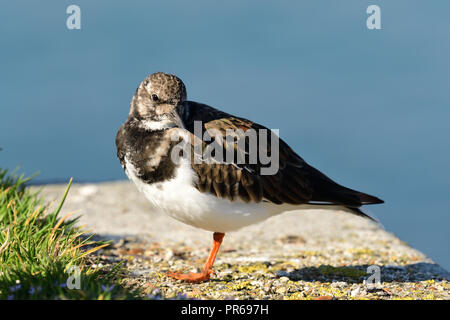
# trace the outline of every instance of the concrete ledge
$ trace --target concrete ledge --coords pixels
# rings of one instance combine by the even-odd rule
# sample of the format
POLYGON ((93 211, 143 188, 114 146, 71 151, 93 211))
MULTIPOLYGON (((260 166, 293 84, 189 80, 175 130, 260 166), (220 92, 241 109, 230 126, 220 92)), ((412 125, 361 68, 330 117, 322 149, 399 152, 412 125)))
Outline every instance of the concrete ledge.
MULTIPOLYGON (((210 281, 200 284, 187 284, 164 277, 164 271, 192 271, 201 266, 207 255, 212 237, 211 233, 185 225, 152 210, 146 200, 130 182, 112 182, 97 184, 73 184, 62 212, 77 211, 81 216, 80 223, 103 238, 116 240, 113 246, 99 253, 102 263, 107 265, 124 259, 127 263, 129 274, 123 281, 131 286, 145 286, 148 293, 158 297, 172 297, 181 294, 191 297, 206 299, 420 299, 450 299, 449 273, 424 255, 370 221, 346 213, 319 211, 286 213, 263 222, 226 235, 215 265, 216 274, 210 281), (377 286, 366 283, 370 275, 366 270, 370 266, 379 271, 381 285, 377 286)), ((48 201, 60 201, 66 185, 47 185, 39 188, 48 201)))

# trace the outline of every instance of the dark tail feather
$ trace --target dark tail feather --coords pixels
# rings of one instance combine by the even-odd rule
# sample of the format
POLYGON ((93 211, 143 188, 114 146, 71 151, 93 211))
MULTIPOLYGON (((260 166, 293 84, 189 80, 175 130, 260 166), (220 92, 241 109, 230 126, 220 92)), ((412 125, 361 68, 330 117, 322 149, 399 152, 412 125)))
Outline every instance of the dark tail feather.
POLYGON ((313 191, 314 189, 312 201, 320 201, 338 204, 348 207, 359 207, 363 205, 384 203, 384 201, 374 196, 345 187, 337 183, 326 176, 318 170, 308 165, 304 169, 311 185, 313 191))
POLYGON ((360 199, 361 203, 361 204, 365 205, 372 204, 379 204, 384 203, 384 201, 374 196, 359 192, 358 191, 358 195, 360 199))
POLYGON ((313 193, 312 201, 326 202, 327 203, 341 206, 348 209, 348 212, 363 217, 367 218, 373 221, 378 222, 376 219, 361 211, 360 207, 364 205, 385 203, 384 201, 374 196, 345 187, 335 182, 316 169, 310 166, 306 166, 305 169, 312 187, 313 193))
MULTIPOLYGON (((379 204, 384 203, 384 201, 374 196, 360 192, 352 190, 359 198, 361 205, 379 204)), ((354 206, 346 206, 350 211, 350 213, 366 218, 378 223, 379 221, 365 213, 358 206, 352 207, 354 206)))

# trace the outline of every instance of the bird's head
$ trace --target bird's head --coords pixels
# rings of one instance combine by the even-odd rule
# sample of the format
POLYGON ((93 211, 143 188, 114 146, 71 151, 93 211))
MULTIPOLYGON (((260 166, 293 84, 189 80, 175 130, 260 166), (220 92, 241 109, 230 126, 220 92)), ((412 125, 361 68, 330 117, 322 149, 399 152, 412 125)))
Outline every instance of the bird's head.
POLYGON ((130 110, 130 116, 139 120, 150 129, 160 129, 169 128, 178 125, 179 118, 177 112, 179 107, 186 99, 186 89, 183 81, 174 75, 158 72, 150 75, 140 84, 135 93, 132 100, 130 110))

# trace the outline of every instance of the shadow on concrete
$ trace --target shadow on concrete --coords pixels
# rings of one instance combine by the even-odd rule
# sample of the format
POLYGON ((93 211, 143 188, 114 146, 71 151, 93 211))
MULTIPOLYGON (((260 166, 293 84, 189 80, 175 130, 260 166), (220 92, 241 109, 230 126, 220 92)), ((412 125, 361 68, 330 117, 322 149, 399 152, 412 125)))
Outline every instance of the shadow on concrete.
POLYGON ((428 280, 449 280, 449 273, 437 264, 423 262, 400 266, 389 265, 385 266, 375 266, 369 269, 370 265, 360 265, 340 267, 336 267, 328 265, 322 265, 318 267, 306 267, 289 272, 283 271, 278 272, 279 277, 285 276, 294 281, 303 281, 314 282, 318 281, 323 282, 344 281, 350 283, 361 283, 365 280, 372 283, 369 277, 374 280, 378 274, 381 282, 416 282, 428 280))

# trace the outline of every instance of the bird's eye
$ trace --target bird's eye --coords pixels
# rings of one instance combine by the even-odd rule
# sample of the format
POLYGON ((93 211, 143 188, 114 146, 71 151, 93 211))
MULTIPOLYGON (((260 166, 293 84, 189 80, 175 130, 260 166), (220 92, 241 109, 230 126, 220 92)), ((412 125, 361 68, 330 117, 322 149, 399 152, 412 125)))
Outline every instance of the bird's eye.
POLYGON ((159 99, 159 98, 156 94, 152 94, 151 98, 152 98, 153 101, 158 101, 159 99))

